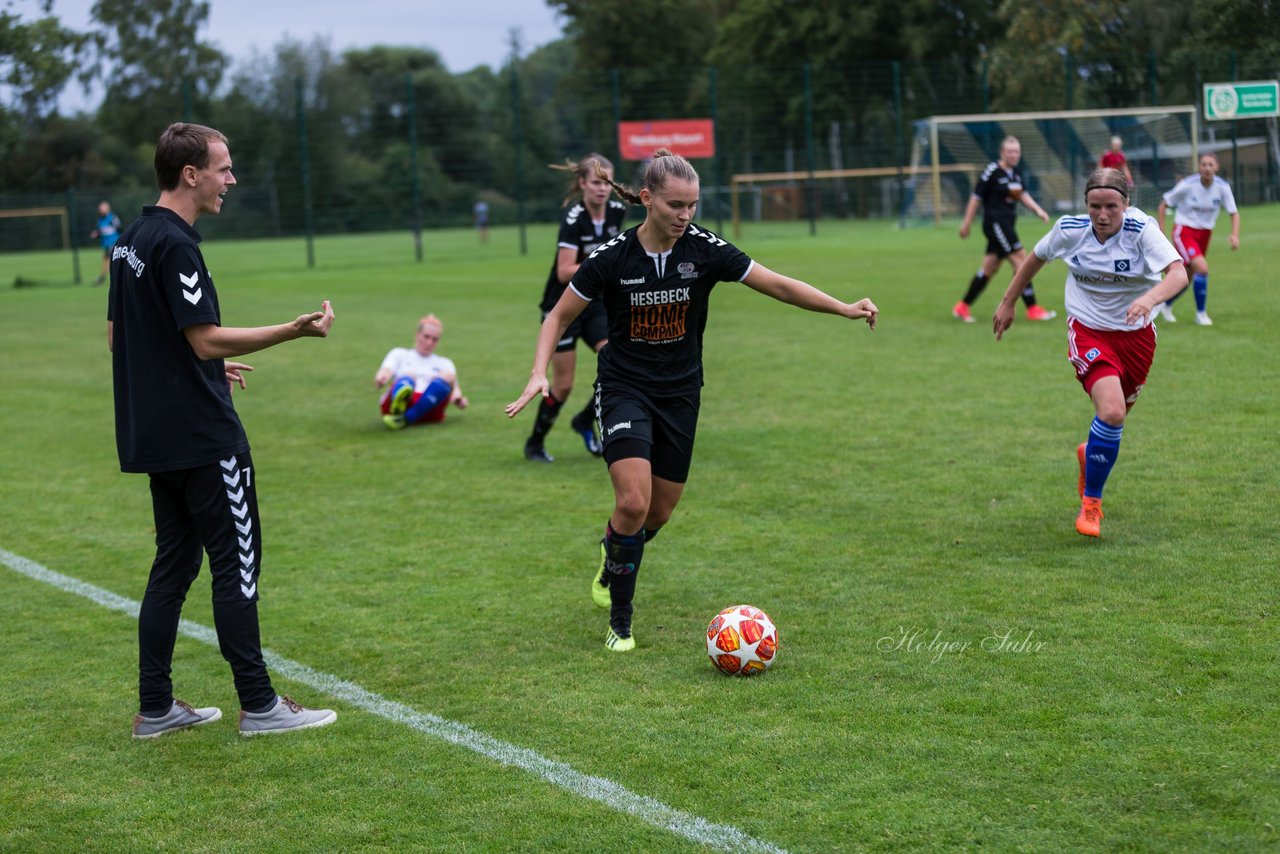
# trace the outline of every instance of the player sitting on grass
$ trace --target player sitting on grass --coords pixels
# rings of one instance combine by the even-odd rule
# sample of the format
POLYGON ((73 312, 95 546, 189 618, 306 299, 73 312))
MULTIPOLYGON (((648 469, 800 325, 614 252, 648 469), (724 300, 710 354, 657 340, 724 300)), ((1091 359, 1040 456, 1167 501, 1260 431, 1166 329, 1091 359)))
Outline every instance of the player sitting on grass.
POLYGON ((389 429, 398 430, 408 425, 440 422, 444 419, 449 402, 464 410, 470 403, 460 390, 455 364, 449 359, 434 352, 442 333, 442 321, 430 313, 419 321, 413 348, 393 348, 384 359, 374 379, 376 387, 386 389, 379 402, 384 423, 389 429))

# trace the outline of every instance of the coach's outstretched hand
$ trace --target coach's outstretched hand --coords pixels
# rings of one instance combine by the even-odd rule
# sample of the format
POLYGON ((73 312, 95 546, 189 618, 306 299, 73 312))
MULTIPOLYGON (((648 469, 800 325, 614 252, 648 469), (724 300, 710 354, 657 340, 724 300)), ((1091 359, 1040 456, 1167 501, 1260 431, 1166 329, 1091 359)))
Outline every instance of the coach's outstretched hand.
POLYGON ((322 304, 322 311, 301 315, 293 323, 299 337, 327 337, 329 331, 333 324, 335 318, 330 301, 324 300, 322 304))
POLYGON ((507 405, 504 410, 508 418, 513 417, 517 414, 532 400, 536 397, 548 398, 550 394, 549 389, 549 383, 544 372, 540 377, 535 373, 530 379, 523 392, 517 400, 507 405))

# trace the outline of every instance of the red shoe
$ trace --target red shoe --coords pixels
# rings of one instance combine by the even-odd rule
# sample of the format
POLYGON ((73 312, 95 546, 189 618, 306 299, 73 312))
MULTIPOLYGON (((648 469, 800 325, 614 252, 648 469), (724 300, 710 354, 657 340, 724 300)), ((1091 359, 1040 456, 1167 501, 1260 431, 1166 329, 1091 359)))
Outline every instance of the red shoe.
POLYGON ((973 323, 975 321, 971 313, 969 305, 960 300, 952 309, 953 316, 961 320, 966 323, 973 323))
POLYGON ((1056 311, 1044 309, 1041 305, 1036 305, 1028 308, 1026 314, 1028 320, 1035 321, 1049 321, 1056 317, 1056 311))
POLYGON ((1083 535, 1100 538, 1100 526, 1103 515, 1100 498, 1083 497, 1081 509, 1075 523, 1077 532, 1083 535))
POLYGON ((1085 453, 1086 447, 1086 443, 1080 443, 1077 449, 1077 454, 1079 465, 1078 490, 1079 497, 1083 499, 1086 482, 1086 477, 1085 473, 1086 467, 1085 453))

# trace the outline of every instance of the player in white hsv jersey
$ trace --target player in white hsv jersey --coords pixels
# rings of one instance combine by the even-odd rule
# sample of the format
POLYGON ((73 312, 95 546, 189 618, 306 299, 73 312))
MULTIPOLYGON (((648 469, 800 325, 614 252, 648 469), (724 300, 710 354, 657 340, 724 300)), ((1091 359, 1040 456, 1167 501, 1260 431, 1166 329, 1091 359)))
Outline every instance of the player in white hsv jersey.
POLYGON ((1051 260, 1064 259, 1068 267, 1064 305, 1068 313, 1068 357, 1082 386, 1094 404, 1095 413, 1086 442, 1078 446, 1080 510, 1075 529, 1085 536, 1100 537, 1102 490, 1117 457, 1124 423, 1146 381, 1157 343, 1152 319, 1155 306, 1187 286, 1186 271, 1175 249, 1164 236, 1155 219, 1128 204, 1129 185, 1123 173, 1109 168, 1096 170, 1087 178, 1085 194, 1088 216, 1063 216, 1036 246, 1014 277, 992 321, 997 342, 1012 325, 1016 300, 1021 288, 1051 260))
POLYGON ((632 602, 645 545, 669 519, 682 495, 690 467, 698 417, 703 376, 702 348, 711 292, 719 282, 737 282, 789 305, 876 324, 878 309, 868 298, 847 304, 801 281, 771 271, 726 241, 692 222, 700 187, 699 177, 688 160, 659 148, 645 169, 642 190, 636 191, 609 181, 623 199, 646 209, 645 221, 608 241, 585 260, 541 326, 531 376, 519 398, 505 408, 511 418, 535 398, 546 399, 551 392, 546 371, 564 331, 591 305, 602 304, 608 323, 608 343, 597 356, 596 409, 603 436, 603 452, 615 494, 615 506, 607 524, 592 584, 592 601, 611 612, 605 646, 615 652, 633 651, 632 602))
MULTIPOLYGON (((1166 211, 1171 207, 1176 209, 1173 242, 1192 277, 1192 286, 1197 308, 1195 320, 1198 325, 1209 326, 1213 323, 1207 312, 1207 289, 1209 268, 1206 256, 1212 232, 1220 212, 1225 210, 1231 217, 1230 247, 1234 252, 1239 246, 1240 216, 1229 184, 1217 176, 1219 165, 1216 155, 1207 152, 1199 156, 1198 175, 1185 177, 1162 197, 1156 215, 1160 228, 1164 232, 1166 211)), ((1167 322, 1176 322, 1170 306, 1178 295, 1156 309, 1167 322)))
POLYGON ((435 352, 443 330, 442 321, 432 313, 419 320, 413 348, 394 348, 388 352, 374 378, 374 385, 383 390, 378 403, 384 424, 390 429, 397 430, 409 425, 437 423, 444 420, 448 405, 452 402, 458 409, 465 409, 470 403, 459 387, 456 365, 453 361, 435 352))

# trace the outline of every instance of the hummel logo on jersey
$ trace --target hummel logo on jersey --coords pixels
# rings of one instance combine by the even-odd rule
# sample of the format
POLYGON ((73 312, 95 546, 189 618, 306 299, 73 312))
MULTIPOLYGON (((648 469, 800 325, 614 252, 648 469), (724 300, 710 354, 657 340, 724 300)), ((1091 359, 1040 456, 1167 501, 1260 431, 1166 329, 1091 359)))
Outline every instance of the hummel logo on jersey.
POLYGON ((1114 261, 1115 272, 1120 273, 1125 273, 1130 272, 1130 259, 1118 259, 1114 261))
POLYGON ((642 277, 640 278, 620 279, 620 285, 641 285, 645 283, 645 279, 642 277))
POLYGON ((606 432, 610 436, 619 429, 630 429, 632 425, 631 421, 620 422, 609 427, 606 432))
POLYGON ((202 289, 195 287, 199 279, 198 271, 187 276, 182 274, 178 275, 183 287, 182 295, 190 304, 194 305, 201 299, 202 293, 202 289), (187 290, 194 287, 194 290, 187 290))
POLYGON ((689 231, 692 236, 700 237, 706 240, 715 246, 725 246, 727 242, 712 233, 698 228, 690 223, 689 231))
MULTIPOLYGON (((240 573, 242 580, 240 587, 244 599, 252 599, 256 592, 255 567, 256 559, 251 532, 252 526, 252 518, 248 517, 249 509, 246 499, 244 487, 240 482, 240 472, 237 457, 233 456, 225 460, 219 460, 224 473, 222 477, 226 486, 226 494, 236 527, 241 536, 237 538, 239 549, 240 573)), ((251 475, 250 469, 244 469, 247 482, 251 475)), ((187 277, 180 276, 185 282, 187 277)))
POLYGON ((626 240, 626 233, 624 232, 601 246, 591 253, 588 257, 594 258, 601 252, 621 242, 626 240))

